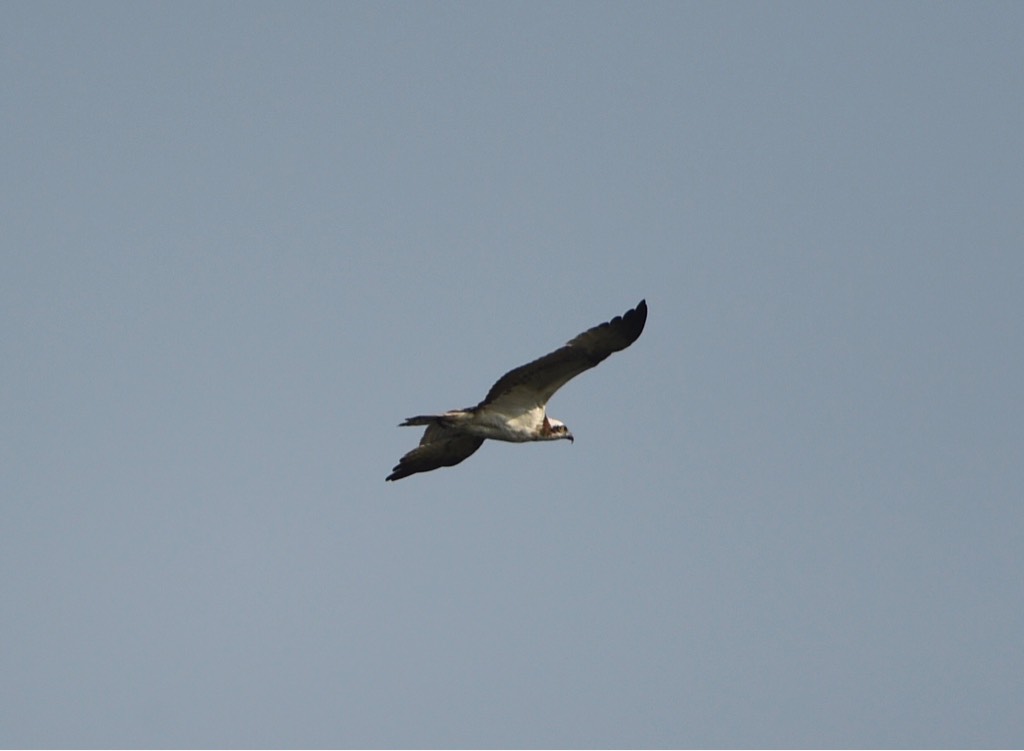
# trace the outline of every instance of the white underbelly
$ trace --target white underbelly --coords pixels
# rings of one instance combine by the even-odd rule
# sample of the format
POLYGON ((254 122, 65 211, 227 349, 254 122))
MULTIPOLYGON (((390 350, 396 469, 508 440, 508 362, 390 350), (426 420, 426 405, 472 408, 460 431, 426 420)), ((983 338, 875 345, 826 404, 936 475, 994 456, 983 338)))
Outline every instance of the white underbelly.
POLYGON ((493 413, 478 413, 473 421, 472 432, 477 435, 491 439, 512 442, 527 442, 536 440, 538 436, 538 430, 544 419, 543 411, 538 409, 512 417, 493 413))

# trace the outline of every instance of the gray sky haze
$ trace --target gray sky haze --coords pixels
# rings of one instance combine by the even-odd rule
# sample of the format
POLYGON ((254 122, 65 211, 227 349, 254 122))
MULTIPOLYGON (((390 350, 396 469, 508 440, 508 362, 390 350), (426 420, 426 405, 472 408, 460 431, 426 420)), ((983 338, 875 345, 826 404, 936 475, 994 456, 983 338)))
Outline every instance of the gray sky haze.
POLYGON ((7 3, 0 6, 0 465, 0 747, 1021 747, 1024 737, 1024 5, 1017 3, 7 3), (523 445, 489 443, 462 465, 385 484, 390 467, 420 439, 401 419, 477 403, 499 376, 644 299, 651 312, 642 338, 559 391, 548 407, 577 440, 523 445))

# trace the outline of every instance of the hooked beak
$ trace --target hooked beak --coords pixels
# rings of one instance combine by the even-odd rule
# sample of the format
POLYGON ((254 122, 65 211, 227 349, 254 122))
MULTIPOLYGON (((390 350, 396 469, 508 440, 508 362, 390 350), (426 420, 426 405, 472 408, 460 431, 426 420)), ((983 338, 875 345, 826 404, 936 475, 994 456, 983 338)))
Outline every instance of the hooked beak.
POLYGON ((566 439, 570 441, 571 444, 574 443, 574 438, 572 434, 571 433, 567 433, 565 437, 566 437, 566 439))

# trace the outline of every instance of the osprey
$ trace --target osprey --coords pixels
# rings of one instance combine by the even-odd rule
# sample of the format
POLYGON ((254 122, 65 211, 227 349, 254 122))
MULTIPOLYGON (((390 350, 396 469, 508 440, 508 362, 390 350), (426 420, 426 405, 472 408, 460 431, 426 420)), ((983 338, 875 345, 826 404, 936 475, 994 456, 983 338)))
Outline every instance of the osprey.
POLYGON ((560 348, 534 361, 509 371, 494 384, 483 401, 474 407, 450 411, 437 415, 422 415, 409 418, 399 426, 427 426, 419 446, 403 456, 386 480, 393 481, 418 473, 458 464, 473 454, 487 438, 511 442, 545 441, 563 439, 573 440, 573 436, 565 424, 546 415, 546 404, 555 392, 574 377, 600 363, 610 355, 630 346, 642 334, 647 316, 647 303, 643 299, 634 309, 582 333, 560 348))

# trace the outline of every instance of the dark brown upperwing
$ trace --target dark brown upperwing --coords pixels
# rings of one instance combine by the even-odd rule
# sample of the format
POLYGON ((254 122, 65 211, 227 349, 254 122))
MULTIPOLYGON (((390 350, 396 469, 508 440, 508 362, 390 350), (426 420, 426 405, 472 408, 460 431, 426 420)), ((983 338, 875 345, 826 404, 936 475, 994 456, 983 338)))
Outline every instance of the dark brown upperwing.
POLYGON ((577 375, 595 366, 612 354, 628 347, 639 337, 644 328, 647 316, 647 304, 643 299, 634 309, 581 333, 561 348, 529 363, 509 371, 496 382, 479 406, 491 404, 502 398, 518 405, 533 404, 544 405, 559 388, 577 375))
POLYGON ((426 430, 419 446, 405 454, 386 479, 390 481, 398 480, 413 474, 456 465, 470 456, 481 446, 485 439, 431 424, 426 430))

